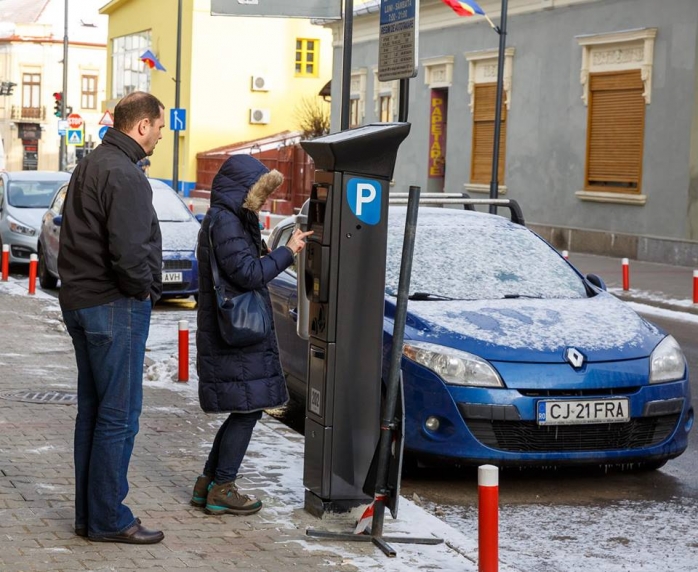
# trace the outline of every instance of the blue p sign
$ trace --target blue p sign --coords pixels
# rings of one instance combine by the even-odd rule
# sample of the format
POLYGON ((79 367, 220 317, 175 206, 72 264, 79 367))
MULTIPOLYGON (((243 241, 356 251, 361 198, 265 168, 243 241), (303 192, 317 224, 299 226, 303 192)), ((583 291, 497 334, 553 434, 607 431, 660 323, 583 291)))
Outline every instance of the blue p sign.
POLYGON ((352 211, 360 221, 366 224, 373 225, 377 224, 381 218, 381 200, 382 186, 379 181, 359 178, 351 178, 347 184, 347 200, 352 211))

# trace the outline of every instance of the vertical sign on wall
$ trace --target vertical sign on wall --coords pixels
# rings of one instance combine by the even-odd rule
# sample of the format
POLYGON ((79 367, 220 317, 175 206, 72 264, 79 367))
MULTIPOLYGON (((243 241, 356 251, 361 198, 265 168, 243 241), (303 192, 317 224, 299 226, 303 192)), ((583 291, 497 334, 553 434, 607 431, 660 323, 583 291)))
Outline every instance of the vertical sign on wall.
POLYGON ((432 89, 431 92, 429 143, 428 178, 443 178, 445 174, 446 136, 445 130, 446 120, 445 116, 447 107, 448 91, 432 89))

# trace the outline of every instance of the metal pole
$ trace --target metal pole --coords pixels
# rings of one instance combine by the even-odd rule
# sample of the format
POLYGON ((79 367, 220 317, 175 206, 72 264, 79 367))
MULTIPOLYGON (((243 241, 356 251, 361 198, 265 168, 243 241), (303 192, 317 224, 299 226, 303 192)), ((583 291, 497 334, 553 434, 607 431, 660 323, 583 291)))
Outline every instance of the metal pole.
MULTIPOLYGON (((501 112, 503 92, 503 79, 506 45, 508 0, 502 0, 500 25, 497 31, 500 37, 499 44, 495 114, 492 171, 490 187, 490 199, 498 199, 498 175, 501 125, 501 112)), ((489 212, 496 215, 497 207, 494 205, 490 205, 489 212)))
POLYGON ((408 118, 409 85, 409 78, 400 79, 399 90, 400 88, 399 99, 399 106, 398 121, 403 122, 407 122, 408 118))
MULTIPOLYGON (((68 48, 69 44, 68 37, 68 8, 69 0, 65 0, 63 51, 63 68, 62 89, 61 112, 61 119, 66 120, 66 103, 68 94, 67 89, 68 82, 67 78, 68 66, 68 48)), ((60 136, 59 159, 59 170, 65 171, 67 167, 67 146, 65 136, 60 136)))
MULTIPOLYGON (((181 63, 181 38, 182 16, 182 0, 178 0, 177 34, 176 47, 175 102, 175 108, 180 109, 180 85, 181 63)), ((179 194, 179 131, 173 131, 174 136, 173 157, 173 187, 179 194)))
POLYGON ((341 111, 340 130, 343 131, 349 128, 351 99, 350 101, 351 73, 352 48, 353 30, 353 0, 345 0, 344 14, 343 45, 341 104, 341 111))
POLYGON ((405 237, 404 237, 393 332, 391 358, 387 383, 386 400, 381 423, 379 448, 374 505, 374 511, 371 534, 374 538, 382 536, 385 507, 385 502, 388 494, 387 485, 390 450, 395 423, 394 419, 399 387, 402 354, 413 257, 417 223, 420 192, 420 187, 410 185, 406 218, 405 237))

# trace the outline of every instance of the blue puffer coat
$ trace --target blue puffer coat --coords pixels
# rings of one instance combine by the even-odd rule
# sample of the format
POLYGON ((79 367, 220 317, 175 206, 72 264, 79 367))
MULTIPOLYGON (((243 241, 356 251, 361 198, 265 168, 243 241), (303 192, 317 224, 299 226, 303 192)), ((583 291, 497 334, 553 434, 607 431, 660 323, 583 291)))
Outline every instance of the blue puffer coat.
POLYGON ((199 275, 199 296, 197 316, 197 365, 200 405, 205 412, 249 412, 281 406, 287 402, 289 397, 280 362, 274 325, 264 342, 242 348, 232 348, 226 345, 218 331, 215 294, 209 255, 209 227, 213 219, 212 240, 221 279, 229 296, 233 296, 248 290, 259 289, 266 301, 269 317, 273 316, 267 283, 293 263, 293 254, 287 246, 281 246, 265 256, 261 256, 261 236, 256 212, 283 179, 278 172, 271 172, 261 163, 249 155, 233 155, 223 165, 212 182, 211 207, 202 223, 197 252, 199 275))

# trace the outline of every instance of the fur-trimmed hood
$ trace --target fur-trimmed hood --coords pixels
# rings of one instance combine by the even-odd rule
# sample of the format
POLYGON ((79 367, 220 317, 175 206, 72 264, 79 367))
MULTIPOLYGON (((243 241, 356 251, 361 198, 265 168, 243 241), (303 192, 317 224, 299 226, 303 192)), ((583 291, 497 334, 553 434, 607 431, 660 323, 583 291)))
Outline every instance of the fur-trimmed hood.
POLYGON ((213 180, 211 196, 211 206, 224 206, 241 216, 240 209, 244 208, 255 213, 259 211, 268 198, 282 183, 284 179, 283 175, 277 170, 270 170, 255 158, 249 155, 240 154, 230 156, 221 167, 213 180))

